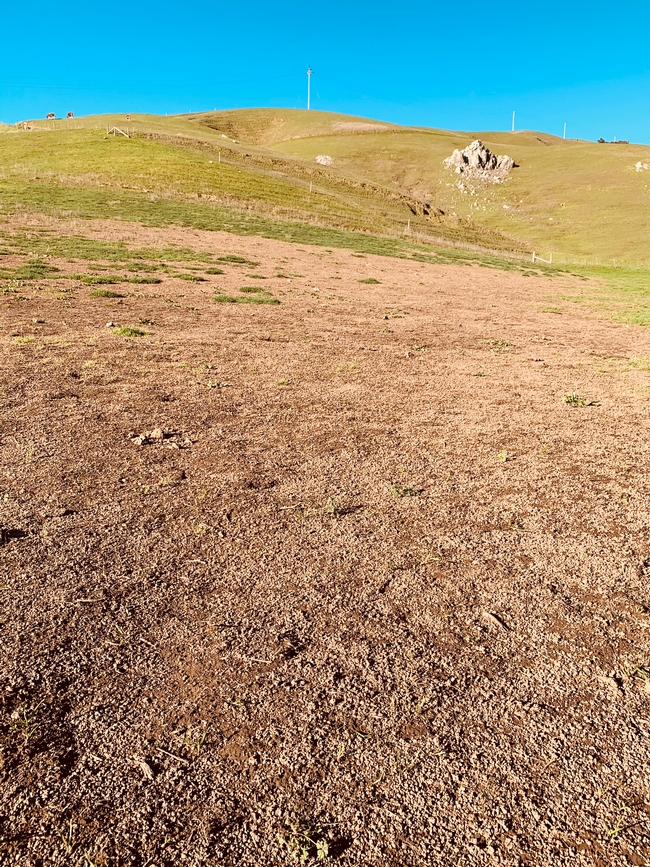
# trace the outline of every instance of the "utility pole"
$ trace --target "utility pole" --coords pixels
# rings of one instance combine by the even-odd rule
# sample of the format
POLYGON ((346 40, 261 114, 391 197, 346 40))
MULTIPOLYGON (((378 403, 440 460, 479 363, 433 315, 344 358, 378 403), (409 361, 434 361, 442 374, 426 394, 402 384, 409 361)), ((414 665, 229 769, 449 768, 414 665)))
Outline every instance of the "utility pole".
POLYGON ((512 132, 516 131, 515 130, 515 116, 516 112, 514 110, 512 113, 512 132))
POLYGON ((309 66, 308 69, 306 73, 308 78, 308 82, 307 105, 307 110, 310 110, 310 82, 311 76, 313 72, 309 66))
POLYGON ((566 129, 567 125, 565 121, 564 126, 563 138, 566 139, 566 129))

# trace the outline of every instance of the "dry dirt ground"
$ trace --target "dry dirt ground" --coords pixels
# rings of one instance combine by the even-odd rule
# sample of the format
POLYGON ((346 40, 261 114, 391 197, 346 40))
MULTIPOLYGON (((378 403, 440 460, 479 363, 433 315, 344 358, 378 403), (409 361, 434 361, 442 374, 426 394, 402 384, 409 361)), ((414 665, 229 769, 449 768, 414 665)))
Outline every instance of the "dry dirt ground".
MULTIPOLYGON (((94 298, 91 287, 64 276, 88 265, 51 260, 62 272, 1 296, 0 525, 0 863, 27 865, 284 865, 299 857, 343 865, 650 865, 650 630, 648 474, 649 332, 603 320, 573 304, 558 316, 548 296, 581 289, 577 277, 529 277, 480 267, 440 266, 227 235, 109 223, 43 223, 35 228, 161 248, 177 243, 218 257, 235 254, 260 264, 223 263, 224 274, 193 282, 165 275, 161 284, 113 286, 124 298, 94 298), (250 284, 262 285, 280 304, 215 303, 216 290, 234 295, 250 284), (108 321, 148 332, 130 339, 106 327, 108 321), (573 407, 562 400, 573 391, 593 404, 573 407)), ((25 220, 1 225, 4 232, 25 232, 25 220)), ((26 259, 10 254, 1 265, 14 268, 26 259)))

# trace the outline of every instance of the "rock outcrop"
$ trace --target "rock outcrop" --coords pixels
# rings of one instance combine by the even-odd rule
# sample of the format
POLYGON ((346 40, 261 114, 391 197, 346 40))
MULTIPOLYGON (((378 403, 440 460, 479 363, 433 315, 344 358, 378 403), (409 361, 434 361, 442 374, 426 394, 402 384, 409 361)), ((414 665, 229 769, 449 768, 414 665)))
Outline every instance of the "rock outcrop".
POLYGON ((333 163, 333 158, 328 155, 318 155, 315 159, 319 165, 327 166, 331 166, 333 163))
POLYGON ((474 180, 483 180, 494 183, 501 183, 516 165, 513 159, 506 155, 497 155, 490 152, 480 140, 475 140, 463 150, 456 149, 451 156, 444 160, 445 167, 474 180))

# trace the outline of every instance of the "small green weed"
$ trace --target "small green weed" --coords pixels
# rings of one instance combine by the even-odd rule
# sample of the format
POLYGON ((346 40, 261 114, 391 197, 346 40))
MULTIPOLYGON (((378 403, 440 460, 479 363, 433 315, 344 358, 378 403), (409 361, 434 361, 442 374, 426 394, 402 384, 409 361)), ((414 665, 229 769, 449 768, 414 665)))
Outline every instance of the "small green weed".
POLYGON ((304 864, 313 856, 318 860, 324 860, 328 855, 328 845, 323 836, 323 828, 312 829, 309 825, 299 818, 296 819, 287 819, 285 823, 286 829, 284 833, 280 833, 277 838, 280 846, 286 848, 288 853, 295 859, 304 864))
POLYGON ((174 276, 180 279, 190 282, 204 282, 206 281, 204 277, 199 275, 193 274, 183 273, 179 273, 174 276))
POLYGON ((581 396, 575 392, 564 394, 563 402, 567 405, 575 407, 597 406, 596 402, 581 396))
POLYGON ((199 753, 201 750, 206 740, 207 732, 205 728, 203 728, 197 733, 193 733, 188 730, 185 734, 185 746, 193 752, 199 753))
POLYGON ((237 299, 234 297, 223 293, 215 294, 213 300, 220 303, 236 303, 237 299))
POLYGON ((506 349, 510 348, 512 345, 511 343, 505 340, 501 339, 492 339, 487 341, 487 345, 493 347, 497 348, 506 349))
POLYGON ((97 289, 90 292, 90 296, 94 297, 105 298, 121 298, 125 297, 122 293, 116 292, 112 290, 106 289, 97 289))
POLYGON ((398 498, 411 497, 417 496, 419 491, 409 486, 402 486, 391 484, 390 489, 392 495, 398 498))
POLYGON ((27 704, 24 704, 21 711, 17 711, 12 714, 12 728, 15 730, 21 730, 24 737, 25 744, 28 742, 38 727, 36 721, 37 712, 44 702, 40 701, 37 705, 32 708, 28 708, 27 704))
POLYGON ((75 847, 74 836, 74 828, 72 820, 70 818, 68 828, 63 831, 57 828, 57 835, 61 840, 67 854, 71 855, 75 847))
POLYGON ((263 293, 266 291, 262 287, 256 286, 243 286, 245 287, 240 287, 239 291, 243 293, 255 294, 256 293, 263 293))
POLYGON ((246 277, 253 279, 263 280, 267 279, 266 276, 258 274, 247 274, 246 277))
POLYGON ((370 278, 360 279, 358 282, 362 284, 378 284, 381 282, 380 281, 372 277, 368 277, 370 278))
POLYGON ((147 336, 148 332, 136 327, 130 326, 124 326, 113 329, 113 333, 117 335, 129 338, 136 337, 140 337, 147 336))
POLYGON ((205 273, 209 275, 222 275, 225 273, 222 268, 213 267, 205 270, 205 273))

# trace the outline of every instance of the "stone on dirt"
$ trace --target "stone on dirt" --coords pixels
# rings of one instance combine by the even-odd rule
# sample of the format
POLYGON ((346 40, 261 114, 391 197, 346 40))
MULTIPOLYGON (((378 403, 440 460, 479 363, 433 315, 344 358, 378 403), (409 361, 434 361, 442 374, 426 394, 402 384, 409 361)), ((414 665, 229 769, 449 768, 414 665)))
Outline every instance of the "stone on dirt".
POLYGON ((328 155, 318 155, 316 158, 316 162, 321 165, 326 166, 331 166, 333 163, 333 158, 328 155))

